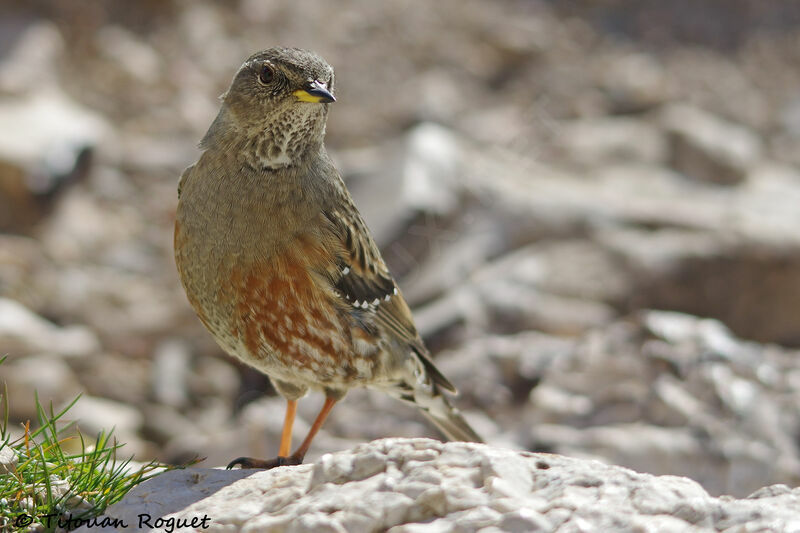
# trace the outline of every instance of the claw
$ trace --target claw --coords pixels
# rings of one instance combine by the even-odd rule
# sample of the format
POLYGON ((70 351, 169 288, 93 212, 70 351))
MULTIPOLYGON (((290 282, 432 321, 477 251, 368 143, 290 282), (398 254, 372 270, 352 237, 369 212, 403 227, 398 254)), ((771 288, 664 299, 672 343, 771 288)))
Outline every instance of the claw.
POLYGON ((285 457, 280 456, 270 460, 257 459, 248 457, 240 457, 235 459, 228 464, 226 468, 231 469, 238 465, 243 469, 269 469, 281 466, 294 465, 298 465, 302 463, 302 459, 293 456, 285 457))

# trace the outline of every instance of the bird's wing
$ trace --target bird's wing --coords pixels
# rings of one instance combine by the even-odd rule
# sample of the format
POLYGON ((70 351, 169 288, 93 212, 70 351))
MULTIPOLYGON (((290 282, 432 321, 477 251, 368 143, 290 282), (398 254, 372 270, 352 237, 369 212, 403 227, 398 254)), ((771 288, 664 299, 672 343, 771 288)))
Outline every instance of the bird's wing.
POLYGON ((396 340, 407 345, 416 353, 432 381, 443 389, 455 393, 456 389, 434 365, 414 325, 411 312, 388 269, 363 220, 348 194, 344 191, 344 198, 334 205, 340 206, 323 212, 333 239, 335 271, 327 273, 334 290, 343 305, 350 306, 351 313, 365 331, 376 334, 382 331, 393 336, 396 340))

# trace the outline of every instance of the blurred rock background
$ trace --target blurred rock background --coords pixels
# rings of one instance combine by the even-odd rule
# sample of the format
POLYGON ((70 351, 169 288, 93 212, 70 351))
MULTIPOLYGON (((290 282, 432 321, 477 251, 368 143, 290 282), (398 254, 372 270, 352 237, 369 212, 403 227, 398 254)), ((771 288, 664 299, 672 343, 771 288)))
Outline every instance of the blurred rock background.
MULTIPOLYGON (((111 427, 137 458, 181 462, 199 453, 213 467, 241 455, 274 456, 284 408, 264 377, 223 355, 188 307, 171 258, 177 176, 198 157, 196 145, 218 110, 217 98, 248 54, 276 44, 315 49, 335 66, 337 102, 331 111, 327 143, 415 311, 418 325, 442 369, 462 391, 459 404, 489 443, 594 458, 657 474, 689 475, 713 494, 745 495, 766 484, 800 482, 800 169, 800 5, 789 0, 619 1, 468 0, 310 1, 43 1, 0 3, 0 354, 9 354, 0 376, 8 385, 13 426, 34 417, 33 391, 57 406, 83 394, 70 415, 87 434, 111 427)), ((416 413, 378 394, 355 390, 335 411, 310 453, 314 455, 384 436, 437 436, 416 413)), ((303 434, 322 401, 316 394, 301 402, 296 434, 303 434)))

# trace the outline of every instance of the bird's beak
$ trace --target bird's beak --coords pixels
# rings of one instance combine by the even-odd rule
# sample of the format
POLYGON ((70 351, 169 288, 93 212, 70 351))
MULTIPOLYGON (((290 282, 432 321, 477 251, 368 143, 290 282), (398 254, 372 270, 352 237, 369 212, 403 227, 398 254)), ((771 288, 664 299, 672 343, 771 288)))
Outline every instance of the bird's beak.
POLYGON ((335 102, 335 98, 329 91, 325 84, 315 80, 310 82, 305 89, 300 89, 293 92, 294 95, 299 101, 313 103, 330 103, 335 102))

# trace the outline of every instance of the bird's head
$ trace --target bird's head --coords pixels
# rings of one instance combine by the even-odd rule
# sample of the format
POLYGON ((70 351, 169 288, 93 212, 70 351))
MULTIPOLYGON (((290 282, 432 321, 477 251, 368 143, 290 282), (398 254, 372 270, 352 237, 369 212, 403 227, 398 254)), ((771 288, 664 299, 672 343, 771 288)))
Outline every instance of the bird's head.
MULTIPOLYGON (((295 164, 309 149, 321 144, 324 135, 328 104, 334 102, 333 89, 334 74, 331 66, 313 52, 292 48, 272 48, 253 55, 245 61, 236 74, 227 92, 222 96, 223 106, 218 122, 224 117, 223 124, 216 125, 241 138, 244 144, 252 148, 251 158, 259 165, 269 169, 279 168, 295 164)), ((214 134, 215 124, 206 136, 214 134)))

